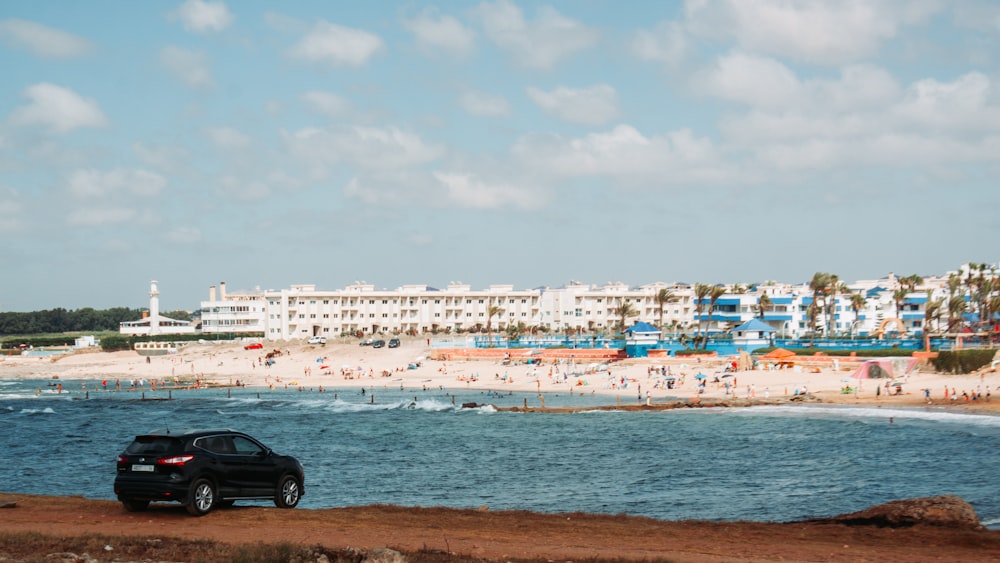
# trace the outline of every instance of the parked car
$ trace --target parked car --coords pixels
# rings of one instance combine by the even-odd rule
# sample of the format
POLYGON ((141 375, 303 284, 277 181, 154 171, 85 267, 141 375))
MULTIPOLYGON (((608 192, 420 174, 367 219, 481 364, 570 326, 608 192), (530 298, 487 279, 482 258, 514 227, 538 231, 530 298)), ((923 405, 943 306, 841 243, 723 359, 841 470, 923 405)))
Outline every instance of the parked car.
POLYGON ((227 507, 239 500, 264 499, 271 500, 280 508, 294 508, 304 494, 304 469, 294 457, 277 454, 246 433, 226 430, 179 431, 163 430, 137 436, 117 459, 117 473, 114 483, 115 494, 126 510, 132 512, 145 510, 151 501, 174 501, 182 503, 190 514, 200 517, 218 506, 227 507))
POLYGON ((372 342, 371 346, 374 348, 381 348, 385 346, 386 342, 385 341, 380 339, 381 340, 376 340, 372 342))
POLYGON ((367 339, 360 342, 359 341, 359 346, 368 346, 372 345, 374 341, 371 339, 367 339))
POLYGON ((388 347, 391 348, 398 348, 400 345, 400 340, 397 338, 391 338, 388 342, 388 347))
POLYGON ((308 341, 309 344, 326 344, 327 340, 325 337, 319 336, 312 336, 308 341))
POLYGON ((253 343, 245 345, 244 348, 246 350, 259 349, 263 349, 263 344, 259 342, 255 342, 257 343, 253 343))

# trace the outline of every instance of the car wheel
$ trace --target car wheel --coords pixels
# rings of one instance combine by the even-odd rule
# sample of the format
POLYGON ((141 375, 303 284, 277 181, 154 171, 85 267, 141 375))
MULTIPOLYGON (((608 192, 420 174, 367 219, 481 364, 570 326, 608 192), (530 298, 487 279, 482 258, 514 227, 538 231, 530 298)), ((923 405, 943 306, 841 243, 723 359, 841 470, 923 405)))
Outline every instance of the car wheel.
POLYGON ((277 507, 282 508, 294 508, 298 503, 301 497, 301 489, 296 478, 290 475, 286 475, 281 478, 278 484, 274 502, 277 507))
POLYGON ((212 482, 204 478, 199 478, 193 482, 190 490, 186 508, 189 513, 196 516, 201 516, 206 514, 214 507, 216 500, 215 490, 212 482))
POLYGON ((146 500, 126 499, 121 499, 122 504, 126 511, 131 512, 138 512, 145 511, 148 507, 150 501, 146 500))

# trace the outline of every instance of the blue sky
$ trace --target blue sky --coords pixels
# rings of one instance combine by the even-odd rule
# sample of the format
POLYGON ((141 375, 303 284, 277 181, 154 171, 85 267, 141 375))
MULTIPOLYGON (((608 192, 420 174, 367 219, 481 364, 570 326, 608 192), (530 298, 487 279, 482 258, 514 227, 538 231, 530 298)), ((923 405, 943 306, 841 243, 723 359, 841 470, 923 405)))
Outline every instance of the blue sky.
POLYGON ((160 280, 162 310, 195 308, 221 280, 232 290, 310 283, 332 290, 361 279, 384 289, 410 283, 514 284, 518 288, 590 283, 803 281, 822 270, 849 280, 897 274, 940 274, 965 262, 996 262, 1000 219, 1000 2, 868 1, 513 2, 379 2, 7 1, 0 6, 0 311, 145 305, 149 279, 160 280))

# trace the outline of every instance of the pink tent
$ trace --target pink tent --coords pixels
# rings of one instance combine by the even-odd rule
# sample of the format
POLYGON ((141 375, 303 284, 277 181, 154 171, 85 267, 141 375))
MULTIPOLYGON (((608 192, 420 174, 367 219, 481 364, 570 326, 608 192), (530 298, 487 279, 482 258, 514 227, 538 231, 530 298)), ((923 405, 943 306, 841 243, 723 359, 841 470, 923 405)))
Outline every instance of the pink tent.
POLYGON ((887 378, 892 379, 904 377, 914 371, 919 360, 911 357, 892 357, 890 358, 884 358, 868 360, 861 364, 850 377, 853 379, 866 379, 887 378))

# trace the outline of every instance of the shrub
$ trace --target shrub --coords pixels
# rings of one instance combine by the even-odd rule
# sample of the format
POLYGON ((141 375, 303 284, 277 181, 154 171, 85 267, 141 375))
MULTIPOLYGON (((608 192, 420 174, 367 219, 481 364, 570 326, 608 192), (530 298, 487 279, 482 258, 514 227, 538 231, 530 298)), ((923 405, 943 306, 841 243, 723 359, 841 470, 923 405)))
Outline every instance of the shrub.
POLYGON ((997 350, 989 349, 972 349, 968 350, 941 351, 936 358, 930 359, 931 363, 938 372, 945 373, 960 374, 969 373, 977 370, 990 363, 995 355, 997 350))

